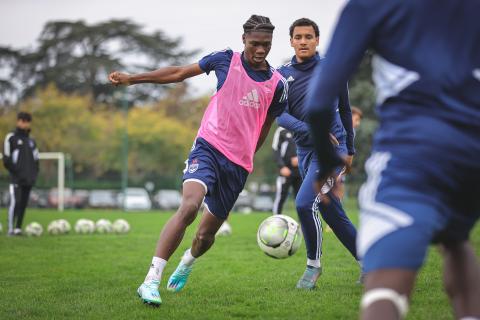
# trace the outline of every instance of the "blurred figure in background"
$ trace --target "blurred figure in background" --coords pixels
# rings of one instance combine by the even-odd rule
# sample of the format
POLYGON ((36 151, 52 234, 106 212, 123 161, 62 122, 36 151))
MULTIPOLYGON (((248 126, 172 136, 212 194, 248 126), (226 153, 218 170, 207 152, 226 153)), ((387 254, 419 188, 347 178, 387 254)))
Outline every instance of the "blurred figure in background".
POLYGON ((302 181, 298 168, 298 160, 295 142, 293 138, 293 134, 283 127, 278 127, 274 135, 272 144, 273 154, 279 169, 279 175, 276 181, 276 194, 273 209, 273 214, 282 214, 283 206, 289 194, 290 187, 293 187, 294 196, 296 197, 301 185, 302 181))
POLYGON ((5 168, 9 171, 11 183, 9 187, 10 199, 10 205, 8 211, 8 236, 18 235, 22 235, 22 225, 25 212, 28 202, 31 189, 35 183, 39 169, 39 153, 34 139, 29 136, 31 128, 32 117, 30 113, 24 112, 19 112, 17 118, 16 129, 6 135, 4 142, 3 161, 5 168))
POLYGON ((363 117, 363 113, 360 108, 356 107, 357 106, 353 106, 351 107, 352 117, 352 125, 354 130, 358 130, 357 129, 361 124, 362 119, 363 117))

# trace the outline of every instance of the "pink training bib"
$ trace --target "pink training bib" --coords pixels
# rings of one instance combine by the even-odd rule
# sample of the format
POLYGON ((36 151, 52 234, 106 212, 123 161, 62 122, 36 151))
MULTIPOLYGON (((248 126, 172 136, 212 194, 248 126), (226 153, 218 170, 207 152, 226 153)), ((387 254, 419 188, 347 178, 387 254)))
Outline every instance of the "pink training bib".
POLYGON ((253 170, 253 159, 258 140, 278 83, 282 77, 278 72, 274 71, 270 79, 263 82, 257 82, 251 79, 242 65, 240 53, 233 53, 227 77, 223 85, 211 99, 203 117, 197 136, 203 138, 231 161, 246 169, 250 174, 253 170))

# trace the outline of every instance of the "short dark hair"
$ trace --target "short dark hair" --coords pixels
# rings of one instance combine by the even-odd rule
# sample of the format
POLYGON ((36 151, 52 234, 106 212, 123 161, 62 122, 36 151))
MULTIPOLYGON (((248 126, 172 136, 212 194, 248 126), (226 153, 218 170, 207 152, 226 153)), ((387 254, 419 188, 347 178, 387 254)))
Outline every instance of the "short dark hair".
POLYGON ((318 25, 313 21, 307 18, 300 18, 293 22, 289 29, 290 37, 293 38, 293 35, 295 27, 308 26, 312 26, 314 30, 316 38, 317 36, 318 38, 320 34, 318 25))
POLYGON ((26 122, 31 122, 32 120, 32 115, 30 113, 26 112, 19 112, 17 115, 17 120, 22 120, 26 122))
POLYGON ((351 110, 352 114, 355 115, 355 114, 359 115, 360 118, 363 118, 363 113, 361 109, 357 107, 353 106, 352 105, 351 110))
POLYGON ((273 25, 268 17, 257 15, 251 15, 251 16, 243 25, 243 27, 244 33, 255 32, 261 32, 272 33, 275 28, 275 26, 273 25))

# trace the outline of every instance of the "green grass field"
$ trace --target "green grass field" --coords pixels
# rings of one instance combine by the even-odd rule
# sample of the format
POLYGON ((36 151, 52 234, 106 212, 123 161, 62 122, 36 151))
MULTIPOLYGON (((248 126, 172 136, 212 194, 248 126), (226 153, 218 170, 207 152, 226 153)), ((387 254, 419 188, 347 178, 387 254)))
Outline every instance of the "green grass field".
MULTIPOLYGON (((229 237, 219 238, 213 248, 197 262, 188 284, 182 292, 174 294, 161 289, 163 304, 159 309, 143 305, 136 295, 136 289, 142 281, 149 266, 159 231, 172 213, 125 213, 118 211, 99 211, 93 210, 57 212, 52 210, 32 210, 27 211, 26 222, 37 221, 45 226, 53 219, 64 217, 73 224, 79 218, 99 219, 103 217, 108 219, 125 218, 130 222, 132 229, 128 235, 76 235, 54 236, 44 235, 39 238, 11 238, 5 236, 5 231, 0 237, 0 319, 56 319, 71 318, 94 319, 279 319, 356 319, 358 314, 358 306, 362 288, 355 283, 359 274, 358 266, 331 232, 325 232, 322 261, 324 272, 319 281, 319 288, 311 292, 299 291, 295 289, 296 282, 303 272, 306 258, 304 244, 295 256, 284 260, 276 260, 268 257, 259 250, 256 243, 256 231, 259 224, 268 214, 232 215, 233 234, 229 237)), ((408 319, 453 319, 452 313, 441 285, 441 265, 437 250, 431 250, 427 262, 418 279, 408 319)), ((166 278, 173 272, 183 251, 189 247, 195 229, 193 225, 188 231, 183 243, 167 265, 161 287, 166 286, 166 278)), ((473 234, 474 244, 480 254, 480 229, 478 225, 473 234)), ((357 223, 357 211, 354 203, 348 203, 347 207, 353 221, 357 223)), ((2 212, 2 223, 5 227, 5 216, 2 212)))

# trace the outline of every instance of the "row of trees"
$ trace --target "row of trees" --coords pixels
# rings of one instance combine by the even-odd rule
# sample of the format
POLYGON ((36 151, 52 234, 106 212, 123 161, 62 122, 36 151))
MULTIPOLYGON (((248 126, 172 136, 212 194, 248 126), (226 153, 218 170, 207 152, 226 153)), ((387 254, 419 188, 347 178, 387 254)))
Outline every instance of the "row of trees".
MULTIPOLYGON (((195 52, 181 49, 182 39, 169 37, 159 30, 151 33, 143 31, 142 26, 129 20, 111 20, 90 25, 82 21, 53 21, 45 25, 34 47, 18 49, 0 46, 0 68, 5 76, 0 79, 0 104, 8 105, 32 96, 39 90, 52 83, 62 92, 89 95, 94 102, 106 102, 113 103, 114 90, 106 81, 107 74, 112 70, 126 70, 130 72, 137 72, 154 69, 164 65, 182 63, 195 52)), ((142 86, 130 91, 131 99, 138 102, 153 101, 162 94, 162 90, 158 88, 154 90, 148 86, 142 86)))

